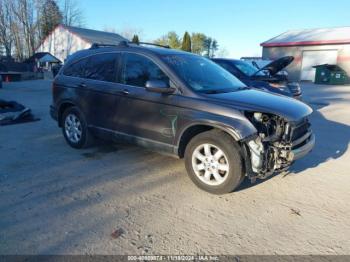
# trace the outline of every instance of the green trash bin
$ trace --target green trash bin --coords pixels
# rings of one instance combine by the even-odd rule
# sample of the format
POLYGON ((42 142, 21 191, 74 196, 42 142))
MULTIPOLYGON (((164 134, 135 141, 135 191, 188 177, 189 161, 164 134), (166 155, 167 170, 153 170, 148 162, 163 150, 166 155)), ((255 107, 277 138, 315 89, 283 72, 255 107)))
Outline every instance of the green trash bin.
POLYGON ((340 67, 336 65, 322 64, 324 65, 319 65, 312 67, 316 69, 315 79, 314 83, 317 84, 341 85, 343 85, 349 83, 349 79, 346 72, 340 67))

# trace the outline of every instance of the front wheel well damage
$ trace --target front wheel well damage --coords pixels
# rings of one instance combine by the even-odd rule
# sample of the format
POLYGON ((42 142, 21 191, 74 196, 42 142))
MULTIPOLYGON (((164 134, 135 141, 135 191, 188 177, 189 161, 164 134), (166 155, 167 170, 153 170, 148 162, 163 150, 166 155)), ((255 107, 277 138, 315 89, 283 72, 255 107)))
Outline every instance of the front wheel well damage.
POLYGON ((72 104, 74 103, 69 102, 65 102, 63 103, 59 106, 58 115, 58 123, 59 127, 62 127, 62 118, 63 114, 65 111, 67 109, 76 105, 72 104))
POLYGON ((193 138, 199 134, 210 130, 216 130, 220 132, 226 133, 231 136, 235 141, 236 139, 230 133, 220 128, 214 126, 202 124, 200 125, 195 125, 188 128, 187 128, 181 136, 179 143, 178 150, 178 156, 183 159, 185 152, 186 148, 188 144, 191 140, 193 138))

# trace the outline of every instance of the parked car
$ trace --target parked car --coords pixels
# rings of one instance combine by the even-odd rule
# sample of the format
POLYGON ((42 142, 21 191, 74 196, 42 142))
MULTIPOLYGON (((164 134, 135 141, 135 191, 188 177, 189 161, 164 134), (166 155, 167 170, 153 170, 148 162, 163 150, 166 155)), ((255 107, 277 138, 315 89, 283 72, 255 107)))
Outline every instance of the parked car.
POLYGON ((248 86, 284 95, 293 97, 297 99, 301 99, 302 94, 301 89, 299 84, 295 82, 289 82, 285 73, 280 73, 282 69, 289 65, 295 58, 291 56, 286 56, 271 62, 264 66, 258 69, 258 65, 254 66, 250 63, 246 61, 233 59, 216 58, 212 59, 215 62, 227 70, 239 79, 248 86))
POLYGON ((0 74, 0 88, 2 88, 2 76, 0 74))
POLYGON ((62 64, 57 64, 51 67, 53 68, 51 70, 54 78, 56 75, 57 75, 62 66, 62 64))
MULTIPOLYGON (((241 57, 240 60, 245 61, 250 64, 257 68, 258 69, 260 69, 264 67, 272 62, 273 62, 273 60, 269 60, 260 58, 255 58, 250 59, 247 57, 241 57)), ((288 72, 284 70, 281 70, 276 73, 275 77, 282 77, 285 79, 287 79, 288 76, 288 72)))
POLYGON ((68 144, 74 148, 88 147, 96 137, 135 144, 184 159, 188 175, 197 186, 209 192, 219 194, 231 192, 239 186, 246 175, 253 181, 258 178, 263 179, 272 174, 286 169, 296 160, 304 156, 312 150, 315 140, 308 118, 312 111, 310 107, 297 100, 248 87, 224 69, 206 58, 181 51, 165 48, 146 47, 123 42, 117 46, 94 45, 91 49, 79 51, 69 58, 54 80, 52 88, 53 100, 50 111, 51 115, 58 123, 68 144))

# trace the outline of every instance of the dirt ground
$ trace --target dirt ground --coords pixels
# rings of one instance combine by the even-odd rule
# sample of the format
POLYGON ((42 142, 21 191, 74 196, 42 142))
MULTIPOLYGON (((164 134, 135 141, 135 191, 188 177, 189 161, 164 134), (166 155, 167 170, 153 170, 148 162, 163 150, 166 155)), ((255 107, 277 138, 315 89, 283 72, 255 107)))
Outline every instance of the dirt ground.
POLYGON ((24 124, 0 127, 0 254, 242 254, 350 254, 350 152, 349 148, 350 134, 350 86, 318 86, 303 83, 304 99, 315 109, 311 119, 317 138, 317 145, 311 154, 295 163, 289 174, 277 175, 265 181, 255 184, 245 181, 238 191, 224 196, 211 195, 196 188, 186 174, 183 161, 164 156, 131 146, 103 145, 86 150, 76 150, 69 147, 48 112, 51 101, 50 81, 29 81, 16 83, 4 83, 4 88, 0 90, 0 98, 15 100, 31 108, 40 121, 24 124), (116 239, 110 235, 117 230, 116 239))

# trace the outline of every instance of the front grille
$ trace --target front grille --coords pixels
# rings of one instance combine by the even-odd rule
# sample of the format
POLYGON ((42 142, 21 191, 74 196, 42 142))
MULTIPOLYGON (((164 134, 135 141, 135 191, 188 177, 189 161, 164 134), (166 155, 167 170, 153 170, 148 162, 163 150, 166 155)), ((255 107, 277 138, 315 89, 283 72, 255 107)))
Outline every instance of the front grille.
POLYGON ((287 85, 290 91, 294 94, 299 94, 301 93, 301 89, 299 85, 300 84, 294 84, 290 83, 287 85))

